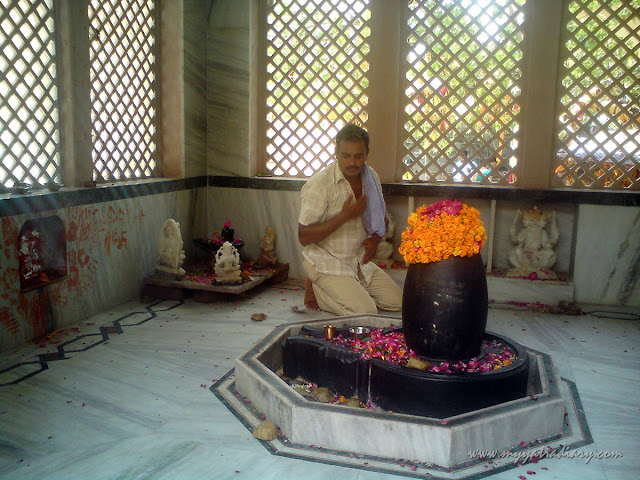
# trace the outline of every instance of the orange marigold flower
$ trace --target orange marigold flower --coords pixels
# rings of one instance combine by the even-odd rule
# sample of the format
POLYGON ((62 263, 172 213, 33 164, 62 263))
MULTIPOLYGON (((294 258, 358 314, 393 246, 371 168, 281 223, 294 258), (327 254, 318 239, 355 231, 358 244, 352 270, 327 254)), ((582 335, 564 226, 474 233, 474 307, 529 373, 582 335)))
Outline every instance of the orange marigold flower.
POLYGON ((462 257, 470 257, 478 253, 487 238, 486 232, 480 217, 479 211, 457 200, 444 200, 428 206, 422 206, 408 216, 408 226, 402 234, 402 240, 399 250, 408 264, 419 263, 430 263, 448 258, 452 255, 462 257))

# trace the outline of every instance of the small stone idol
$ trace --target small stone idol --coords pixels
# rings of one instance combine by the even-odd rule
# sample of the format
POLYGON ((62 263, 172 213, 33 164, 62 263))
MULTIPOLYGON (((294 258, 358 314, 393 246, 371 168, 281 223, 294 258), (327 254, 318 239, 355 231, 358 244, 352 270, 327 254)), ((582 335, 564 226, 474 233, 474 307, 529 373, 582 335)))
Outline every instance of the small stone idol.
POLYGON ((516 245, 509 253, 509 260, 514 267, 507 272, 507 276, 514 277, 527 277, 531 279, 557 279, 556 273, 550 270, 556 260, 556 254, 553 249, 559 237, 559 233, 556 223, 555 210, 551 215, 551 222, 548 233, 546 228, 548 220, 548 214, 540 211, 536 205, 530 210, 523 212, 519 209, 510 230, 510 238, 516 245), (522 228, 518 229, 521 218, 522 228))
POLYGON ((237 284, 242 283, 242 280, 240 264, 240 258, 237 250, 230 242, 226 241, 218 251, 215 256, 215 266, 214 268, 216 276, 215 281, 221 284, 237 284))
POLYGON ((164 223, 159 236, 159 242, 158 255, 156 267, 156 272, 160 274, 170 276, 179 279, 183 279, 186 273, 182 266, 185 256, 179 223, 172 219, 167 219, 164 223))
POLYGON ((277 265, 278 259, 275 253, 275 230, 271 226, 267 226, 265 234, 261 237, 260 253, 256 263, 256 267, 263 267, 277 265))

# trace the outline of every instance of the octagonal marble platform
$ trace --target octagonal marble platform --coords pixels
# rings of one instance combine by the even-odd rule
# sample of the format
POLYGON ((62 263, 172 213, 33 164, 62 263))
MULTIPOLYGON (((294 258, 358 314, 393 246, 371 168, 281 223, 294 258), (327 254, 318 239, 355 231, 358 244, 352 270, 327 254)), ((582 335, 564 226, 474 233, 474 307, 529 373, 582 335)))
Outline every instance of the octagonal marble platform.
MULTIPOLYGON (((504 466, 515 465, 514 457, 522 458, 555 449, 561 444, 582 444, 589 439, 582 426, 580 412, 575 408, 577 394, 571 386, 557 377, 550 356, 525 347, 531 358, 529 382, 525 398, 445 419, 438 419, 312 402, 298 394, 274 373, 282 366, 281 345, 284 338, 298 333, 303 325, 320 326, 330 323, 342 326, 366 325, 376 327, 398 325, 399 319, 378 315, 366 315, 281 325, 236 361, 235 370, 212 387, 217 396, 251 429, 265 418, 277 423, 283 435, 266 446, 274 452, 318 460, 327 454, 332 460, 360 466, 377 464, 384 471, 395 466, 406 467, 406 461, 401 465, 398 459, 409 459, 412 470, 403 469, 404 473, 418 472, 417 466, 449 472, 470 468, 476 469, 489 459, 470 457, 473 451, 503 451, 504 466)), ((496 458, 491 458, 492 468, 496 468, 496 458)))

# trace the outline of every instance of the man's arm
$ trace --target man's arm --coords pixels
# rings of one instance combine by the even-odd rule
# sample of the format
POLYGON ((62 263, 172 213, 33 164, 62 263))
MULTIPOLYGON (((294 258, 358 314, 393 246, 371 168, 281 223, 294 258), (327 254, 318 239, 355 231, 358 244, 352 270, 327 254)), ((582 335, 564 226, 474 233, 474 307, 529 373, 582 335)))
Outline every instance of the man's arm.
POLYGON ((365 264, 372 260, 375 256, 377 252, 377 248, 382 239, 379 235, 374 234, 367 238, 360 244, 365 248, 365 252, 361 260, 361 264, 365 264))
POLYGON ((366 205, 366 195, 363 195, 354 202, 350 197, 344 204, 341 212, 326 221, 306 226, 299 224, 298 237, 301 244, 305 246, 324 240, 342 225, 351 219, 360 216, 364 212, 366 205))

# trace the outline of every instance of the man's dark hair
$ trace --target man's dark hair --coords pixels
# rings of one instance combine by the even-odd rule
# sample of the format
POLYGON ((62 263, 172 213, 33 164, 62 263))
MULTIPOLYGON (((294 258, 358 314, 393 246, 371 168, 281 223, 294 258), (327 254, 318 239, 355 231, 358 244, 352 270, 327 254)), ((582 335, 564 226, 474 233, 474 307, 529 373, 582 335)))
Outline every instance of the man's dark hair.
POLYGON ((369 136, 368 132, 361 127, 354 124, 347 124, 340 130, 336 136, 336 153, 339 148, 340 144, 344 141, 364 141, 367 154, 369 151, 369 136))

